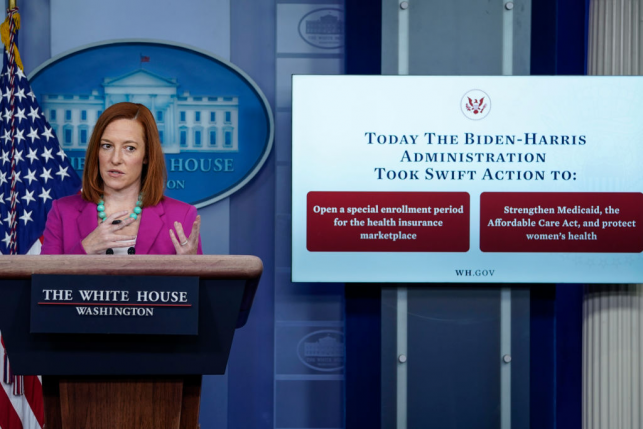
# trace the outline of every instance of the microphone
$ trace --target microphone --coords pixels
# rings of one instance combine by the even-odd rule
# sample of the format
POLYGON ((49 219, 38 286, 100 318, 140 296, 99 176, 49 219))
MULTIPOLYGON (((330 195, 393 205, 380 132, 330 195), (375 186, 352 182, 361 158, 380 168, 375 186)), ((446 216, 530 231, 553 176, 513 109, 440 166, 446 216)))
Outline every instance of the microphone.
POLYGON ((129 247, 127 253, 130 255, 134 255, 135 253, 135 248, 133 247, 129 247))
POLYGON ((114 253, 113 249, 109 248, 106 250, 106 254, 110 255, 113 254, 114 254, 114 253))

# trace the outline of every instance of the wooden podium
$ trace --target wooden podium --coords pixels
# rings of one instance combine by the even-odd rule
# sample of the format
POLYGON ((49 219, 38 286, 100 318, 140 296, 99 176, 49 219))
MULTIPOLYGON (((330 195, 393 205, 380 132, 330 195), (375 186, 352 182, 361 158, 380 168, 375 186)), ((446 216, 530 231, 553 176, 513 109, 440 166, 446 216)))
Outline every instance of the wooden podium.
POLYGON ((163 255, 105 256, 71 255, 67 256, 1 256, 0 261, 0 326, 14 373, 24 375, 43 374, 46 429, 179 428, 197 428, 202 374, 224 374, 235 329, 242 327, 246 322, 263 268, 261 259, 251 256, 187 256, 163 255), (112 276, 199 277, 198 335, 94 334, 30 333, 31 280, 34 275, 47 275, 55 283, 57 276, 112 276))

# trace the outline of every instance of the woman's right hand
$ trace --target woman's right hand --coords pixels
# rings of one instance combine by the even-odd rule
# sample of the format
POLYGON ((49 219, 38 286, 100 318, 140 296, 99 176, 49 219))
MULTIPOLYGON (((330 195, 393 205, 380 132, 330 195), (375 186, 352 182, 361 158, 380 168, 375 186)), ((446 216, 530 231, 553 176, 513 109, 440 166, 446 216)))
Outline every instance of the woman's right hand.
POLYGON ((128 217, 120 223, 114 225, 112 222, 119 217, 126 215, 129 211, 122 211, 113 214, 105 218, 104 222, 100 223, 97 228, 88 235, 81 243, 84 249, 87 254, 104 254, 107 249, 127 247, 131 247, 135 245, 135 240, 136 236, 128 235, 120 235, 115 233, 135 221, 135 219, 128 217))

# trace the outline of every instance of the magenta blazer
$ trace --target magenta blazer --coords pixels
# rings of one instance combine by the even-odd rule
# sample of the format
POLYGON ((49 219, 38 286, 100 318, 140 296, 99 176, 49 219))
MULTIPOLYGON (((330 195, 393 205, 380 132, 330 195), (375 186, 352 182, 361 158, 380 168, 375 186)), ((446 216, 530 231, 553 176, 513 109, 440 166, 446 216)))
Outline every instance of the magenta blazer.
MULTIPOLYGON (((95 203, 85 201, 80 195, 73 195, 53 201, 52 207, 48 215, 41 254, 86 254, 81 242, 86 237, 98 226, 97 219, 97 207, 95 203)), ((141 219, 135 247, 136 254, 176 254, 175 250, 168 231, 174 228, 173 222, 177 221, 181 223, 186 234, 188 236, 198 213, 196 208, 190 205, 165 196, 157 206, 143 208, 141 219)), ((198 254, 202 254, 201 240, 199 236, 198 254)))

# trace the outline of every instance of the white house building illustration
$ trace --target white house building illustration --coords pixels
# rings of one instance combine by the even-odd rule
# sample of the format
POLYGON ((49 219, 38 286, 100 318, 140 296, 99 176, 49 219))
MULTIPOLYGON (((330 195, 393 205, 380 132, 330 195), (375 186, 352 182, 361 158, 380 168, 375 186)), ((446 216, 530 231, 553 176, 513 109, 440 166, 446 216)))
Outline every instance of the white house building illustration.
POLYGON ((192 95, 186 91, 179 95, 177 79, 166 78, 143 69, 138 69, 119 77, 103 79, 103 96, 97 88, 87 95, 69 94, 43 94, 41 98, 43 110, 63 147, 72 150, 85 150, 96 121, 105 108, 119 102, 127 101, 146 105, 155 116, 164 153, 178 153, 183 151, 232 152, 238 151, 238 97, 234 96, 192 95))
POLYGON ((314 342, 305 342, 304 347, 304 356, 309 357, 342 357, 344 354, 344 343, 338 341, 337 339, 330 336, 326 336, 314 342))
POLYGON ((344 31, 344 25, 343 21, 339 19, 339 17, 329 13, 323 16, 316 20, 306 20, 306 34, 320 34, 343 35, 344 31))

